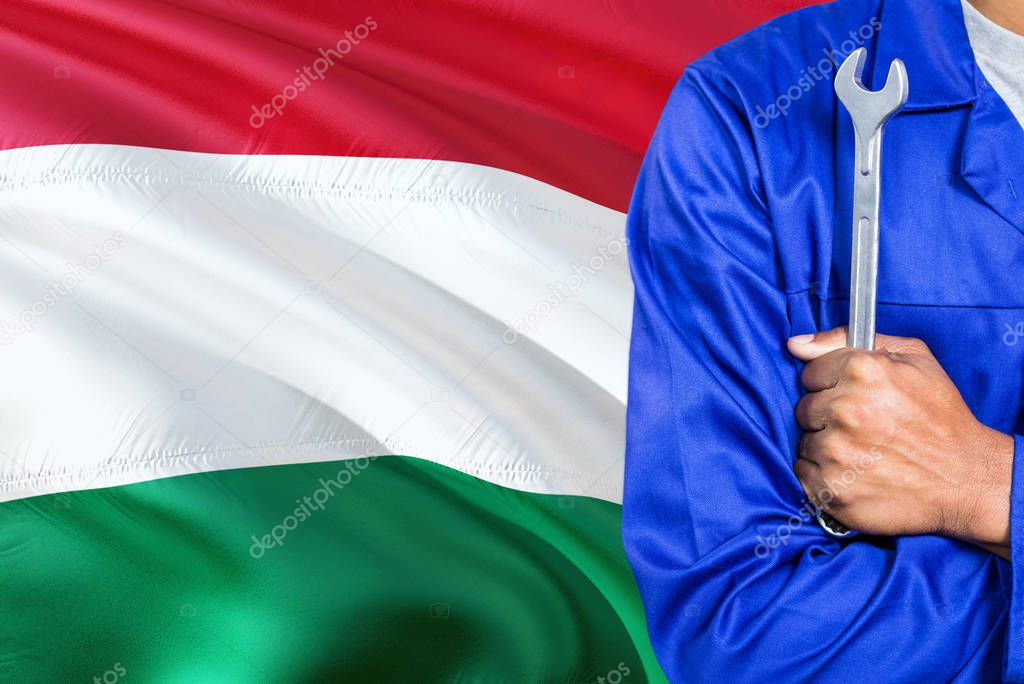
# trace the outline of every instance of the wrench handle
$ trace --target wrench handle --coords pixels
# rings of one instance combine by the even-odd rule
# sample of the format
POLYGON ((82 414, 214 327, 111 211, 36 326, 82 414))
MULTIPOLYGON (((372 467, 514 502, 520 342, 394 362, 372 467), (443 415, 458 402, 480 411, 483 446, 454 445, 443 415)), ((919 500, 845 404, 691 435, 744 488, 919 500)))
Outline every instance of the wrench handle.
POLYGON ((875 345, 875 322, 876 316, 879 226, 879 211, 882 129, 878 128, 868 141, 862 141, 857 135, 853 207, 849 322, 847 343, 849 347, 873 350, 875 345))
MULTIPOLYGON (((850 299, 850 307, 847 346, 860 349, 873 350, 875 345, 879 227, 879 207, 882 129, 878 128, 866 143, 857 136, 855 154, 856 163, 855 169, 852 233, 850 299)), ((857 533, 844 526, 827 513, 818 510, 818 523, 831 535, 837 537, 847 537, 857 533)))

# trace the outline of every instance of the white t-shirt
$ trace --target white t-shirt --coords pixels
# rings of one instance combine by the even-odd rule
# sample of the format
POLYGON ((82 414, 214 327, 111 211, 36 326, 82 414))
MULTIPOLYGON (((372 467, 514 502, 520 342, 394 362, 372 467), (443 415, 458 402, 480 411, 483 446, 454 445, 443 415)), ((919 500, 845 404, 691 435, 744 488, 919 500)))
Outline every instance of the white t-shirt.
POLYGON ((1004 101, 1020 123, 1024 127, 1024 36, 1015 33, 995 23, 983 15, 966 0, 962 0, 966 27, 975 58, 985 77, 1004 101))

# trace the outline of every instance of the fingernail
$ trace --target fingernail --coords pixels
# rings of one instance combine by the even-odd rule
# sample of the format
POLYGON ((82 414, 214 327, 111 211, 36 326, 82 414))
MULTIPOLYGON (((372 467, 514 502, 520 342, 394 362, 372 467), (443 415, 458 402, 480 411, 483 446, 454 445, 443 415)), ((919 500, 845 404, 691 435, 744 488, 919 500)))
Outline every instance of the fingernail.
POLYGON ((810 343, 814 338, 814 334, 801 334, 789 338, 789 341, 799 345, 810 343))

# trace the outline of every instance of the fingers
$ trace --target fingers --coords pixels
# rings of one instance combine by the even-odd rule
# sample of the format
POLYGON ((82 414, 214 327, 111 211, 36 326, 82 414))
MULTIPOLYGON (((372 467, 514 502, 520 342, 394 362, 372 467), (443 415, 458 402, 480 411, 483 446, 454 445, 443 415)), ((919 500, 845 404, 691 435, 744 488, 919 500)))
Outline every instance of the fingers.
POLYGON ((815 359, 807 364, 802 373, 802 382, 809 392, 818 392, 836 387, 846 374, 846 370, 852 355, 870 353, 847 348, 842 348, 815 359))
POLYGON ((794 471, 808 500, 816 505, 820 505, 817 494, 821 489, 822 481, 821 469, 819 465, 810 461, 803 459, 798 459, 794 465, 794 471))
POLYGON ((825 392, 813 392, 804 396, 797 404, 794 411, 797 421, 801 428, 808 432, 814 432, 826 429, 831 421, 831 397, 825 392))
POLYGON ((822 451, 825 440, 822 432, 806 433, 800 441, 798 458, 794 464, 794 471, 809 501, 823 510, 827 510, 834 498, 827 480, 827 457, 822 451))
POLYGON ((845 345, 844 328, 837 328, 826 332, 816 334, 808 341, 797 341, 801 336, 790 338, 788 344, 794 355, 806 361, 806 365, 802 373, 802 382, 811 393, 836 388, 842 381, 850 379, 860 382, 875 383, 886 377, 887 371, 891 371, 893 362, 916 363, 922 359, 935 360, 926 344, 919 339, 884 335, 876 335, 876 351, 869 351, 849 348, 842 345, 836 346, 841 339, 845 345))
POLYGON ((823 433, 820 431, 805 433, 801 438, 798 444, 798 459, 807 461, 816 465, 821 465, 824 458, 824 454, 822 450, 823 438, 823 433))
MULTIPOLYGON (((807 334, 792 336, 787 342, 787 347, 792 355, 803 361, 808 362, 847 346, 847 326, 841 326, 830 330, 807 334)), ((891 353, 911 354, 930 353, 926 344, 919 339, 888 335, 878 333, 875 337, 875 348, 879 351, 885 351, 891 353)))
POLYGON ((847 334, 846 327, 840 327, 827 331, 818 332, 810 335, 799 335, 789 338, 786 345, 792 355, 805 362, 810 361, 831 352, 845 347, 847 334))

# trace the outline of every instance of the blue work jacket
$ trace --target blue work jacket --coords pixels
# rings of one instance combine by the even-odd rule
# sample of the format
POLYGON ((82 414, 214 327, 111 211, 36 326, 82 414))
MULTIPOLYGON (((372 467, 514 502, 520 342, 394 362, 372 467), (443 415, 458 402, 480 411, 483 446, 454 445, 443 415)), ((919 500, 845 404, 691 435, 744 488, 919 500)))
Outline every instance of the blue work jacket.
POLYGON ((969 42, 959 0, 843 0, 785 15, 713 51, 688 67, 666 105, 640 174, 627 221, 636 298, 631 350, 623 537, 644 601, 651 638, 667 675, 679 682, 875 682, 1024 681, 1024 454, 1022 394, 1024 375, 1024 130, 978 68, 969 42), (833 538, 811 518, 793 468, 800 431, 792 412, 802 393, 800 364, 784 348, 788 336, 841 326, 848 321, 854 130, 833 89, 834 63, 861 45, 867 49, 866 86, 881 89, 892 59, 903 58, 909 75, 910 99, 884 130, 877 321, 879 332, 921 338, 928 344, 981 422, 1015 436, 1010 563, 968 544, 937 536, 833 538))

